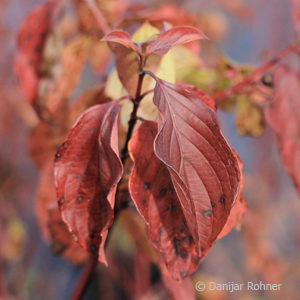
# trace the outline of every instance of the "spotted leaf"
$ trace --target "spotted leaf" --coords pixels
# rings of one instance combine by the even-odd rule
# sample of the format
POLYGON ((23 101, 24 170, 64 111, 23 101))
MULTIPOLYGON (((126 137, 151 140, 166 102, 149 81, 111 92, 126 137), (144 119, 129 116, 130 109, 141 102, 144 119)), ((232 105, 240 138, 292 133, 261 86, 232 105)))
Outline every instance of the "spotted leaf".
POLYGON ((103 252, 103 248, 108 228, 112 225, 116 188, 117 184, 122 176, 122 165, 118 153, 117 130, 117 119, 119 112, 119 102, 113 101, 106 104, 93 106, 81 115, 74 126, 69 133, 66 140, 59 149, 55 157, 55 181, 59 207, 64 221, 80 245, 95 255, 99 255, 99 260, 105 262, 105 258, 103 252))
POLYGON ((164 262, 168 267, 170 274, 175 278, 179 280, 191 274, 198 266, 200 259, 194 240, 190 233, 179 201, 173 186, 169 172, 165 164, 160 161, 154 153, 153 144, 154 139, 157 133, 157 123, 145 120, 132 138, 129 147, 131 155, 134 160, 134 165, 129 182, 129 190, 132 198, 138 210, 145 220, 148 225, 148 232, 153 245, 157 248, 161 255, 164 262))
POLYGON ((240 173, 237 160, 222 134, 221 134, 216 113, 194 94, 178 85, 171 84, 157 78, 154 93, 154 103, 158 108, 159 112, 158 119, 158 131, 154 143, 154 151, 156 155, 167 167, 173 184, 178 197, 190 232, 199 250, 205 252, 216 238, 225 224, 238 191, 240 179, 240 173))

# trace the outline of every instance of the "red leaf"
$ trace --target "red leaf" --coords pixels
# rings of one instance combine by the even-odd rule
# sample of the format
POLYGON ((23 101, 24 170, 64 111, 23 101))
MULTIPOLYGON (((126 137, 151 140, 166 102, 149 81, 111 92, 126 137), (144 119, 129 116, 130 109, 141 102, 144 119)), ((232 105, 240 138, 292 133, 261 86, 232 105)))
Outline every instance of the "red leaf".
POLYGON ((53 253, 57 255, 61 255, 76 264, 84 263, 88 255, 74 240, 66 225, 62 220, 57 204, 53 170, 53 162, 48 160, 48 163, 43 167, 37 192, 35 203, 37 217, 43 236, 48 243, 50 243, 53 253))
POLYGON ((169 276, 165 267, 161 267, 162 277, 162 282, 170 296, 172 300, 191 299, 195 299, 195 289, 192 281, 190 278, 186 278, 181 282, 179 282, 173 279, 169 276))
POLYGON ((274 80, 275 94, 270 106, 266 110, 266 119, 269 124, 276 134, 279 147, 281 154, 283 164, 294 182, 300 195, 300 171, 299 167, 300 163, 300 122, 299 124, 300 116, 300 75, 286 66, 280 66, 276 71, 274 75, 274 80))
POLYGON ((134 159, 134 167, 131 174, 129 182, 129 190, 132 198, 138 210, 145 220, 148 225, 148 233, 153 244, 160 252, 163 260, 166 264, 170 273, 174 278, 179 280, 191 274, 197 267, 200 260, 194 240, 186 225, 186 221, 179 201, 173 186, 169 172, 166 166, 155 156, 153 148, 153 142, 157 132, 157 123, 145 120, 132 138, 129 146, 130 152, 134 159))
POLYGON ((182 26, 178 27, 174 27, 160 34, 156 40, 146 47, 146 55, 154 54, 161 55, 165 54, 173 47, 180 44, 184 44, 195 40, 208 38, 198 29, 193 27, 187 26, 182 26))
POLYGON ((229 216, 225 225, 220 233, 219 232, 218 239, 219 239, 225 236, 232 231, 233 228, 238 225, 242 217, 246 212, 247 206, 243 196, 242 193, 244 185, 243 172, 243 164, 240 158, 237 153, 233 150, 237 158, 239 165, 240 170, 241 178, 238 195, 235 201, 232 206, 229 216))
POLYGON ((216 111, 215 101, 210 97, 202 91, 196 87, 192 85, 186 84, 180 84, 180 86, 196 96, 197 97, 207 105, 215 111, 216 111))
POLYGON ((300 0, 291 0, 291 10, 292 18, 294 25, 296 31, 299 32, 300 30, 300 0))
POLYGON ((43 54, 43 50, 49 31, 51 30, 53 17, 56 12, 56 8, 58 4, 58 1, 49 1, 44 4, 36 8, 26 19, 22 25, 18 34, 18 50, 15 61, 15 70, 18 76, 22 90, 28 102, 32 103, 35 99, 36 95, 38 79, 40 70, 40 64, 43 54))
POLYGON ((140 53, 140 51, 136 45, 131 39, 130 35, 126 32, 125 31, 115 30, 116 31, 112 31, 105 35, 101 40, 102 41, 113 42, 121 44, 126 47, 129 48, 138 53, 140 53))
POLYGON ((119 111, 119 102, 113 101, 106 104, 93 106, 82 114, 74 126, 69 133, 67 139, 57 152, 55 160, 55 182, 57 191, 58 201, 63 219, 66 223, 81 246, 95 255, 99 254, 99 260, 105 262, 105 255, 101 256, 108 228, 112 225, 115 193, 117 184, 122 175, 122 165, 118 155, 117 128, 117 118, 119 111))
POLYGON ((159 112, 158 119, 158 132, 154 144, 154 150, 159 159, 168 167, 174 187, 179 198, 188 227, 199 249, 203 251, 209 248, 225 224, 237 193, 240 180, 240 174, 237 160, 220 131, 216 113, 194 95, 181 87, 168 83, 156 78, 156 84, 154 92, 154 103, 158 108, 159 112))

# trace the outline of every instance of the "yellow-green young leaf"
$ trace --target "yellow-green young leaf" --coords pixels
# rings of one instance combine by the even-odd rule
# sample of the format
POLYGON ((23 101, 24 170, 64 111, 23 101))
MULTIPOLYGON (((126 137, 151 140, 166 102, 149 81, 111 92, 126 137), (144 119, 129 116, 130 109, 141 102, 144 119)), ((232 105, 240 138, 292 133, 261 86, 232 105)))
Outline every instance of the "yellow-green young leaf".
POLYGON ((108 77, 105 89, 105 94, 109 97, 115 100, 123 96, 128 94, 124 87, 123 86, 118 76, 118 74, 115 68, 114 68, 108 77))
POLYGON ((235 123, 237 131, 240 135, 250 135, 255 137, 259 136, 263 133, 264 127, 264 121, 263 117, 262 112, 257 105, 252 102, 248 95, 238 95, 236 102, 237 107, 236 110, 235 123))
MULTIPOLYGON (((172 50, 162 57, 159 67, 155 73, 158 77, 166 81, 171 83, 175 83, 176 79, 175 62, 172 50)), ((148 120, 154 120, 156 117, 157 109, 154 105, 152 100, 153 98, 153 94, 149 94, 142 100, 138 114, 141 117, 148 120)), ((143 92, 149 90, 154 89, 155 85, 155 81, 151 78, 147 77, 145 83, 143 87, 143 92)))
MULTIPOLYGON (((172 50, 162 57, 159 63, 158 67, 154 72, 158 77, 162 79, 171 83, 176 83, 176 75, 175 62, 172 50)), ((106 87, 105 92, 107 96, 113 99, 117 99, 129 93, 124 89, 120 80, 117 73, 116 69, 113 69, 108 78, 106 87)), ((138 116, 150 120, 155 120, 157 110, 152 102, 153 94, 150 94, 142 100, 138 113, 138 116)), ((132 35, 132 41, 139 42, 145 41, 160 31, 155 27, 146 22, 132 35)), ((120 104, 121 108, 120 117, 120 122, 123 127, 127 128, 128 121, 132 110, 132 103, 129 101, 122 101, 120 104)), ((143 93, 149 90, 154 89, 155 81, 151 77, 145 76, 144 78, 142 92, 143 93)), ((157 56, 152 54, 148 59, 150 65, 152 57, 154 60, 157 56)), ((148 65, 146 65, 145 69, 149 69, 148 65)))
POLYGON ((132 41, 137 42, 135 43, 144 42, 148 40, 148 39, 157 34, 159 34, 160 31, 155 27, 150 24, 149 22, 145 22, 132 36, 132 41))
POLYGON ((191 84, 206 92, 209 92, 211 88, 214 84, 216 82, 217 74, 214 69, 207 69, 203 68, 199 69, 199 67, 189 66, 191 67, 186 68, 186 75, 184 79, 185 80, 180 80, 186 83, 191 84))
POLYGON ((185 46, 183 45, 179 45, 172 49, 172 52, 174 56, 176 72, 176 77, 177 81, 184 82, 185 82, 185 78, 190 74, 191 69, 199 69, 202 64, 202 63, 201 59, 185 46))

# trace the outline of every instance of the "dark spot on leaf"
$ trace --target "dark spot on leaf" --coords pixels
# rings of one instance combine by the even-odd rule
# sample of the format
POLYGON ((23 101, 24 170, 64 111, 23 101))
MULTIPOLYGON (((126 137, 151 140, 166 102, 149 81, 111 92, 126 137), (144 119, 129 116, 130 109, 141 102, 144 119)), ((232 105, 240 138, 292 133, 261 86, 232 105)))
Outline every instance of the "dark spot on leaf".
POLYGON ((90 245, 90 250, 92 254, 97 255, 98 254, 98 250, 96 246, 93 244, 90 245))
POLYGON ((216 207, 216 206, 215 202, 211 201, 211 204, 212 208, 216 207))
POLYGON ((175 252, 176 256, 180 256, 180 240, 176 238, 174 238, 173 241, 173 245, 175 249, 175 252))
POLYGON ((187 259, 189 255, 188 252, 184 251, 186 250, 181 250, 180 255, 181 258, 186 259, 187 259))
POLYGON ((208 210, 203 210, 202 213, 203 217, 208 218, 210 218, 212 215, 212 210, 210 209, 206 209, 208 210))
POLYGON ((61 205, 65 203, 65 198, 63 197, 61 197, 58 202, 59 205, 61 205))
POLYGON ((187 276, 187 272, 184 270, 180 272, 181 279, 182 278, 188 277, 187 276))
POLYGON ((198 264, 198 263, 200 259, 198 256, 194 256, 193 258, 193 262, 196 264, 198 264))
POLYGON ((166 195, 167 191, 167 189, 163 188, 161 190, 160 188, 159 195, 161 197, 162 197, 166 195))
POLYGON ((76 200, 79 202, 82 202, 84 198, 82 197, 84 196, 79 195, 81 196, 77 196, 76 200))
POLYGON ((225 195, 221 195, 219 199, 219 203, 223 205, 225 205, 225 195))
POLYGON ((175 204, 171 204, 171 208, 170 206, 172 212, 175 212, 177 210, 177 206, 175 204))
POLYGON ((90 234, 90 239, 94 239, 95 238, 95 234, 91 233, 93 234, 90 234))
POLYGON ((142 205, 145 206, 146 202, 146 200, 144 198, 142 201, 142 205))
POLYGON ((144 190, 148 190, 150 188, 151 184, 149 182, 145 182, 143 186, 144 190))
POLYGON ((56 153, 55 155, 55 159, 53 160, 57 161, 61 156, 61 154, 60 153, 56 153))
POLYGON ((191 245, 193 241, 193 237, 190 235, 191 236, 186 236, 184 239, 185 242, 190 246, 191 245))
POLYGON ((171 186, 170 185, 169 190, 172 194, 174 191, 174 190, 173 186, 171 186))

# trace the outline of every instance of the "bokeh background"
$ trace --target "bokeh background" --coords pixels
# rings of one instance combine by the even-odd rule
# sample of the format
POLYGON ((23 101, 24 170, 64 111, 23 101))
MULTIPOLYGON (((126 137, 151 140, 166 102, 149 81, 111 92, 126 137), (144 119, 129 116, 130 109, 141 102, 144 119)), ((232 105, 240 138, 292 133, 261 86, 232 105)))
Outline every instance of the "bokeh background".
MULTIPOLYGON (((81 267, 74 266, 62 258, 53 255, 50 249, 41 236, 35 215, 34 200, 38 183, 38 170, 28 154, 27 146, 32 116, 18 88, 18 82, 13 70, 13 62, 16 51, 16 38, 18 30, 24 19, 33 8, 46 1, 16 0, 1 0, 0 9, 0 208, 0 299, 67 299, 80 273, 81 267)), ((218 240, 193 277, 194 281, 247 283, 248 281, 282 283, 281 291, 265 292, 250 292, 246 290, 234 293, 206 291, 196 296, 201 299, 297 299, 299 294, 300 272, 300 199, 290 179, 281 164, 275 136, 267 126, 260 138, 241 137, 236 133, 233 114, 220 111, 219 115, 224 135, 239 154, 244 164, 245 185, 244 194, 248 207, 240 230, 235 230, 223 239, 218 240)), ((211 17, 217 33, 215 39, 211 40, 219 51, 238 63, 247 63, 257 66, 272 57, 294 39, 294 32, 291 20, 290 2, 281 0, 236 0, 232 1, 222 0, 179 0, 177 1, 143 1, 148 6, 157 6, 163 3, 174 3, 194 13, 204 13, 211 17)), ((105 267, 100 267, 99 275, 93 279, 85 299, 128 299, 121 293, 111 293, 110 289, 118 289, 117 284, 101 277, 105 272, 105 267)), ((294 57, 286 59, 289 63, 294 63, 294 57)), ((143 2, 131 0, 135 3, 143 2)))

